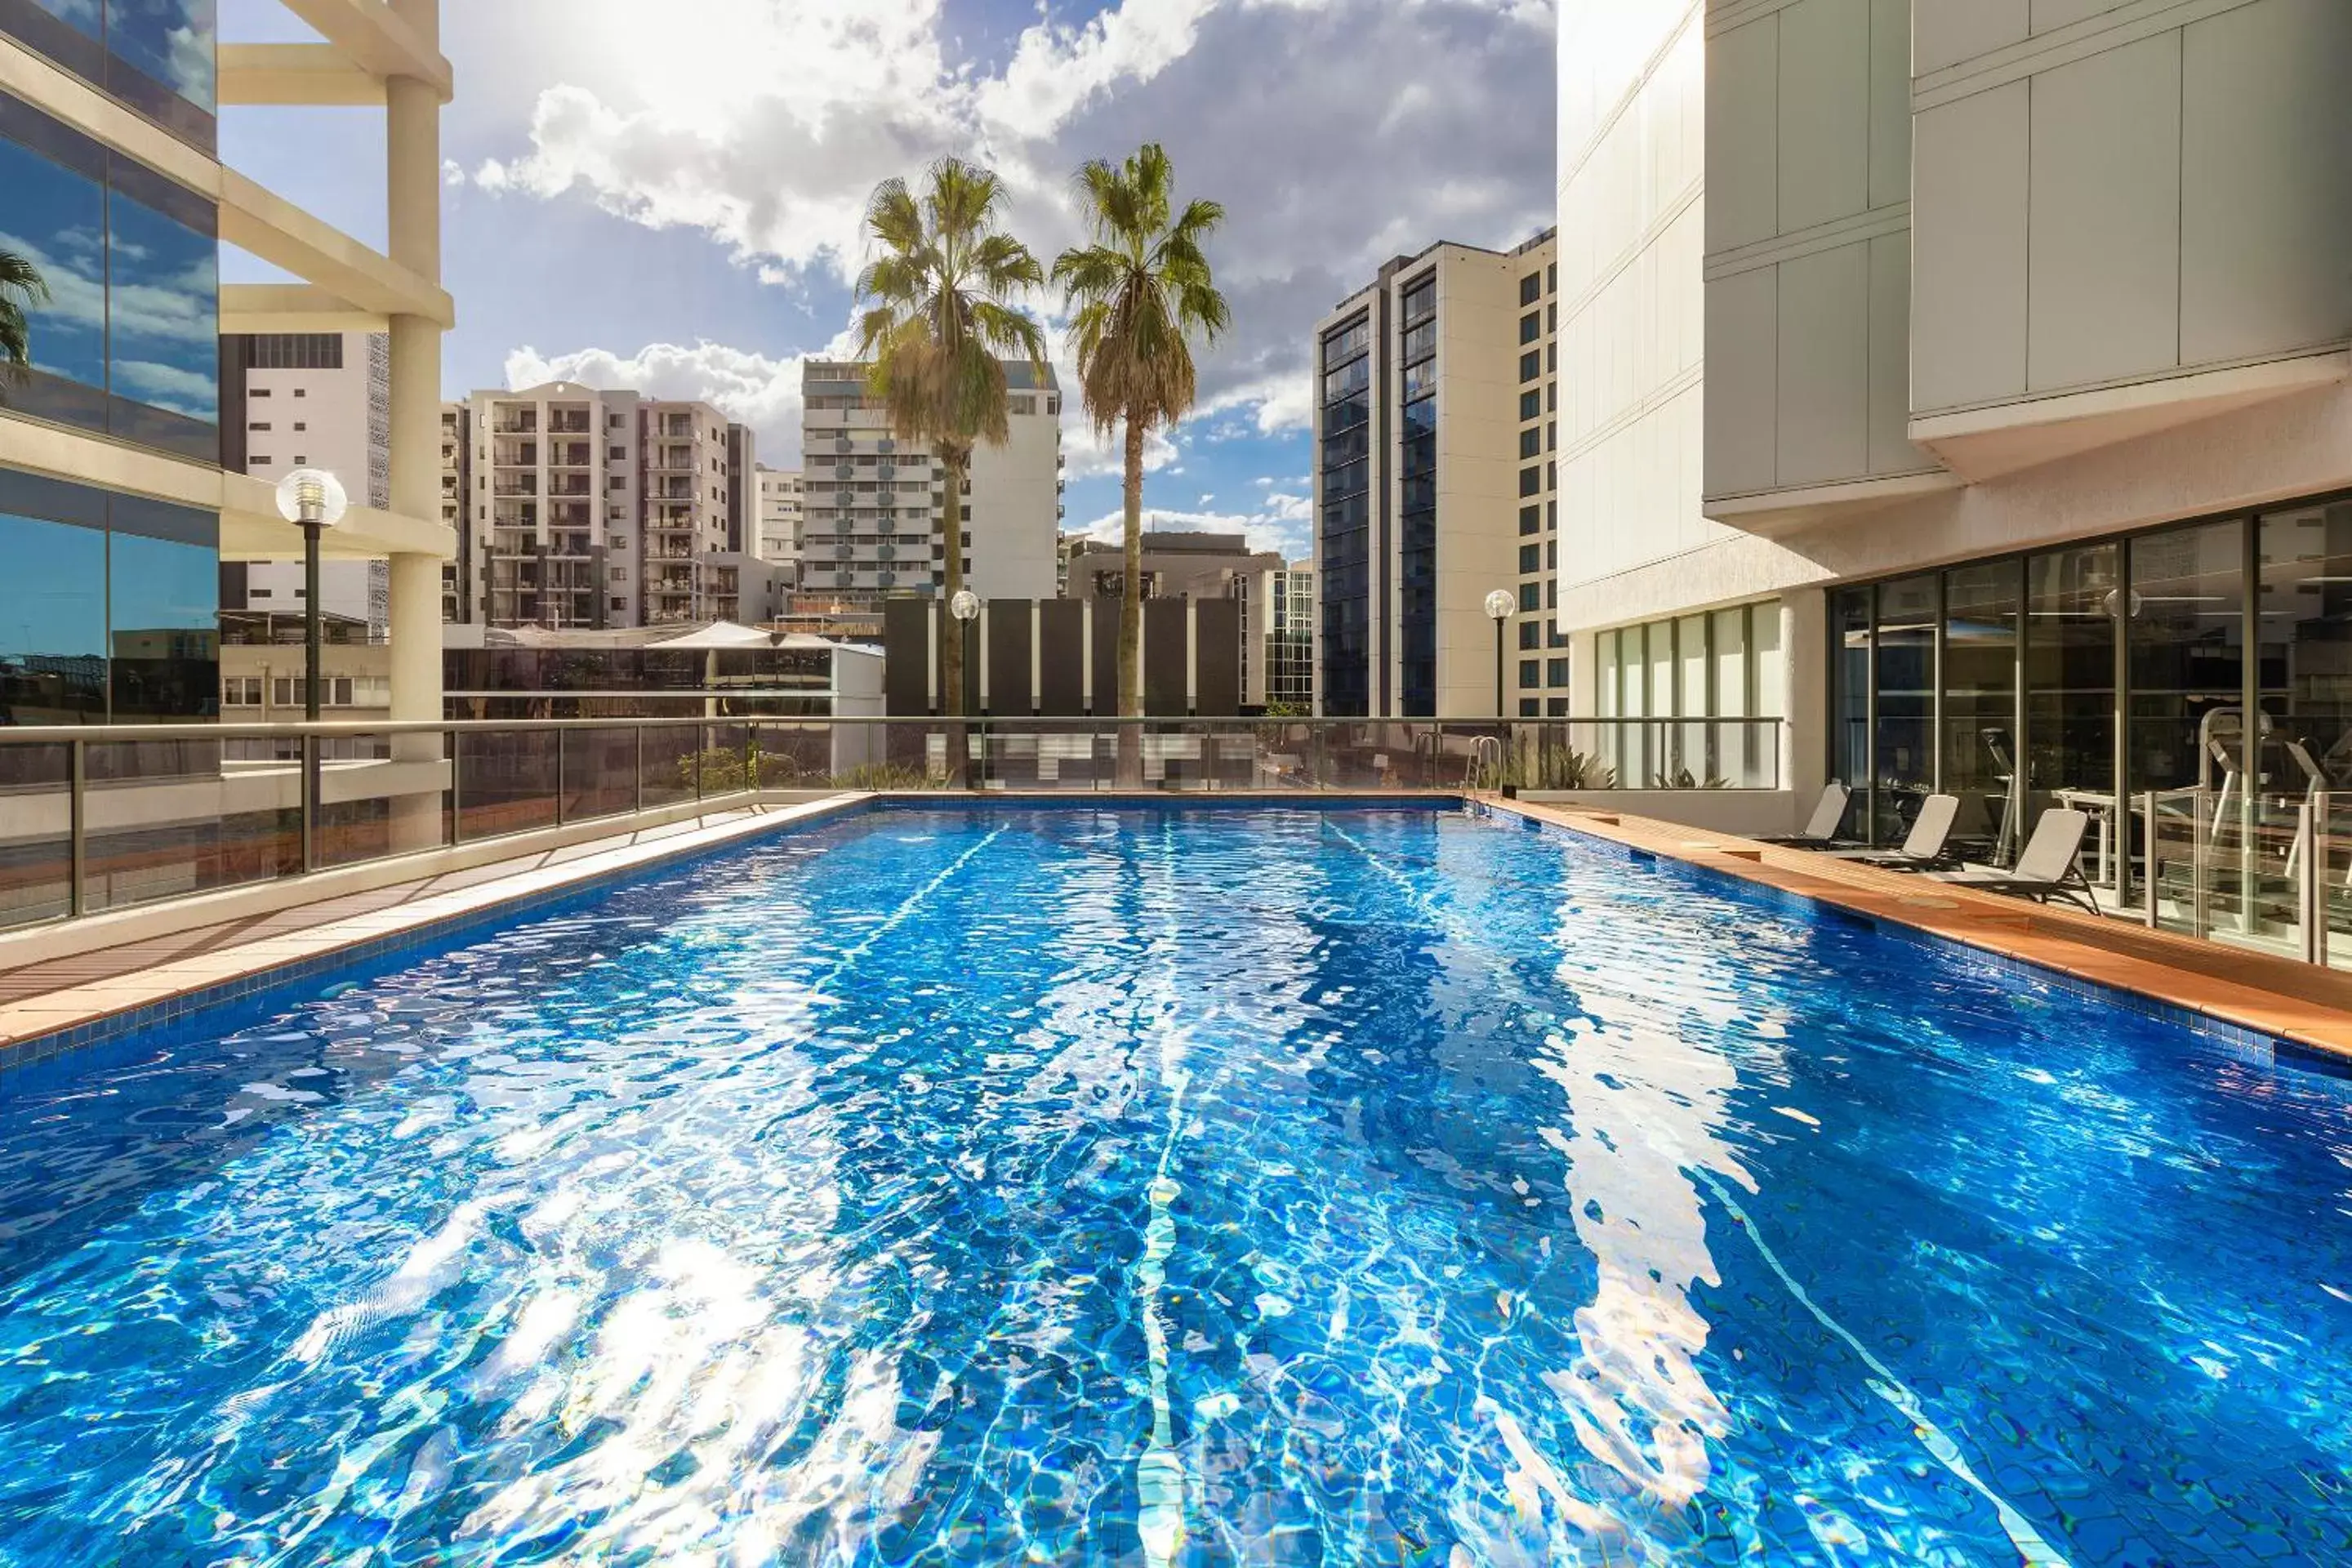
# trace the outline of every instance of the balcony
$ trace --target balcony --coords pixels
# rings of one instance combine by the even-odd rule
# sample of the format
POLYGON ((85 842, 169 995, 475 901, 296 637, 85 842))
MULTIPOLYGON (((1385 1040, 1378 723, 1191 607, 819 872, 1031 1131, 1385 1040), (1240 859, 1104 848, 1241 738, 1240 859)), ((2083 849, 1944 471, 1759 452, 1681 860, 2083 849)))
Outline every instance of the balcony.
POLYGON ((593 429, 590 414, 585 409, 564 409, 551 412, 548 428, 551 434, 590 434, 593 429))
POLYGON ((534 435, 538 433, 538 423, 535 410, 506 415, 494 418, 491 428, 494 435, 534 435))
POLYGON ((575 468, 590 468, 595 463, 593 445, 584 442, 551 443, 548 460, 551 467, 575 468))
POLYGON ((536 476, 503 478, 494 479, 492 492, 494 496, 507 498, 538 498, 539 490, 536 476))

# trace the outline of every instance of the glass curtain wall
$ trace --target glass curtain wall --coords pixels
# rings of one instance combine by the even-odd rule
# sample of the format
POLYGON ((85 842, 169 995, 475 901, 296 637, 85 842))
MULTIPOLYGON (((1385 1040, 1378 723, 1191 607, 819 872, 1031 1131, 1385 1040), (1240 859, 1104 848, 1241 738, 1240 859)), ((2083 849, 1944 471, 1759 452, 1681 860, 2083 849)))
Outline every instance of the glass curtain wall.
POLYGON ((1321 711, 1330 717, 1364 717, 1370 713, 1370 324, 1361 316, 1326 336, 1322 343, 1319 563, 1324 574, 1320 595, 1321 711))
POLYGON ((216 139, 216 0, 0 0, 0 32, 52 60, 193 144, 211 153, 216 139))
MULTIPOLYGON (((2352 500, 2330 500, 1957 566, 1938 574, 1836 589, 1830 595, 1829 769, 1868 797, 1853 824, 1885 843, 1902 831, 1906 802, 1930 788, 1959 797, 1962 848, 1989 859, 2012 859, 2044 810, 2065 806, 2089 817, 2083 868, 2108 905, 2171 926, 2282 947, 2317 935, 2302 931, 2299 814, 2352 791, 2352 500)), ((2352 940, 2352 863, 2329 868, 2326 895, 2352 940)), ((2316 852, 2334 853, 2332 833, 2313 838, 2316 852)))
POLYGON ((1402 712, 1406 717, 1432 717, 1436 713, 1437 638, 1437 472, 1438 364, 1436 280, 1428 274, 1404 287, 1401 310, 1402 419, 1399 626, 1402 712))
POLYGON ((1896 843, 1906 836, 1922 800, 1937 787, 1935 731, 1940 582, 1931 574, 1879 585, 1877 592, 1877 616, 1874 646, 1875 690, 1873 841, 1896 843))
POLYGON ((6 395, 15 412, 105 434, 213 464, 221 458, 216 209, 202 198, 0 91, 0 247, 24 256, 42 274, 49 296, 26 309, 31 370, 6 395))
POLYGON ((1982 858, 1998 858, 2012 848, 2022 815, 2022 781, 2015 765, 2024 563, 2012 560, 1962 567, 1945 574, 1940 769, 1939 788, 1962 803, 1953 836, 1958 844, 1982 858))

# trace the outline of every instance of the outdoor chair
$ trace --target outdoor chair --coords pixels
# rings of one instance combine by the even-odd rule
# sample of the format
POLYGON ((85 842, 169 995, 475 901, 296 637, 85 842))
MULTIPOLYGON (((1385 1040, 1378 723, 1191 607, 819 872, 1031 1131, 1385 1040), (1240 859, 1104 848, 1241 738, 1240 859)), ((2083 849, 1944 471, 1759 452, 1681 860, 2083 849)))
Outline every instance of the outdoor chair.
POLYGON ((1822 850, 1824 857, 1892 869, 1927 871, 1957 866, 1958 862, 1948 845, 1962 804, 1958 796, 1938 795, 1927 797, 1902 847, 1891 851, 1866 848, 1822 850))
POLYGON ((2056 897, 2079 903, 2095 914, 2100 913, 2094 889, 2083 873, 2078 860, 2091 821, 2085 813, 2065 809, 2052 809, 2042 814, 2015 866, 2008 870, 1986 868, 1936 874, 1937 880, 1955 886, 2027 897, 2044 903, 2056 897))
POLYGON ((1759 837, 1756 841, 1769 846, 1821 849, 1839 845, 1837 832, 1847 812, 1852 793, 1843 784, 1832 782, 1825 788, 1805 829, 1798 834, 1759 837))

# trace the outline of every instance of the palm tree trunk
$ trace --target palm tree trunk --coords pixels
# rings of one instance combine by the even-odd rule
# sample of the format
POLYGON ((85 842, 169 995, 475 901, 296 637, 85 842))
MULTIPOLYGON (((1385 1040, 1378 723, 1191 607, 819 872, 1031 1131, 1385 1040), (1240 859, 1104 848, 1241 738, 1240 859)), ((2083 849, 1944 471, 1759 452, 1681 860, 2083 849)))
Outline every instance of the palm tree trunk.
MULTIPOLYGON (((1124 575, 1118 644, 1118 712, 1122 719, 1139 719, 1144 711, 1139 655, 1142 591, 1142 498, 1144 433, 1142 425, 1130 416, 1126 422, 1124 464, 1124 575)), ((1125 787, 1141 786, 1141 725, 1124 722, 1118 730, 1118 783, 1125 787)))
MULTIPOLYGON (((941 711, 951 720, 961 718, 965 712, 965 638, 969 625, 955 618, 951 607, 955 595, 963 589, 961 495, 967 461, 943 452, 944 494, 940 513, 945 549, 944 589, 941 597, 941 711)), ((945 727, 947 784, 950 788, 963 788, 967 773, 969 744, 963 724, 951 722, 945 727)))

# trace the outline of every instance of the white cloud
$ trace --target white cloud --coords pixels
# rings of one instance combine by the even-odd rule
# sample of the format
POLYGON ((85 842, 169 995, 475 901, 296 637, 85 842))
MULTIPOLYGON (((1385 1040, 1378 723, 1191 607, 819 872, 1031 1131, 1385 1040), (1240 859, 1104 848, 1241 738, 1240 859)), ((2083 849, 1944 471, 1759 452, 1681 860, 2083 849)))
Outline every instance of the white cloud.
MULTIPOLYGON (((1206 497, 1199 509, 1175 510, 1146 506, 1142 523, 1147 531, 1198 531, 1244 534, 1253 551, 1274 551, 1294 560, 1311 553, 1311 539, 1306 523, 1311 509, 1303 497, 1280 496, 1269 498, 1270 505, 1250 511, 1223 511, 1208 510, 1206 497)), ((1124 513, 1113 510, 1075 531, 1092 538, 1115 542, 1123 537, 1124 513)))
MULTIPOLYGON (((569 381, 604 390, 634 390, 664 399, 705 401, 759 433, 759 461, 778 468, 798 467, 801 454, 802 370, 805 356, 774 358, 704 342, 694 345, 654 344, 626 357, 600 348, 547 357, 526 346, 508 355, 505 368, 508 388, 518 390, 552 381, 569 381)), ((817 352, 819 357, 846 351, 838 342, 817 352)))
MULTIPOLYGON (((1215 195, 1231 216, 1212 253, 1234 310, 1234 331, 1202 358, 1199 416, 1276 435, 1309 425, 1311 324, 1393 255, 1444 238, 1507 246, 1547 222, 1552 199, 1552 0, 1123 0, 1077 27, 1039 20, 995 69, 953 64, 942 0, 696 0, 693 26, 645 0, 527 0, 548 22, 610 58, 539 92, 524 139, 477 164, 472 183, 507 201, 583 198, 637 225, 703 231, 767 282, 840 286, 864 259, 858 221, 874 184, 950 152, 991 162, 1008 180, 1015 229, 1046 258, 1079 237, 1068 176, 1087 156, 1122 155, 1148 138, 1163 141, 1177 163, 1181 194, 1215 195)), ((1118 453, 1072 420, 1072 478, 1118 470, 1118 453)), ((1171 470, 1176 451, 1156 436, 1147 467, 1171 470)))

